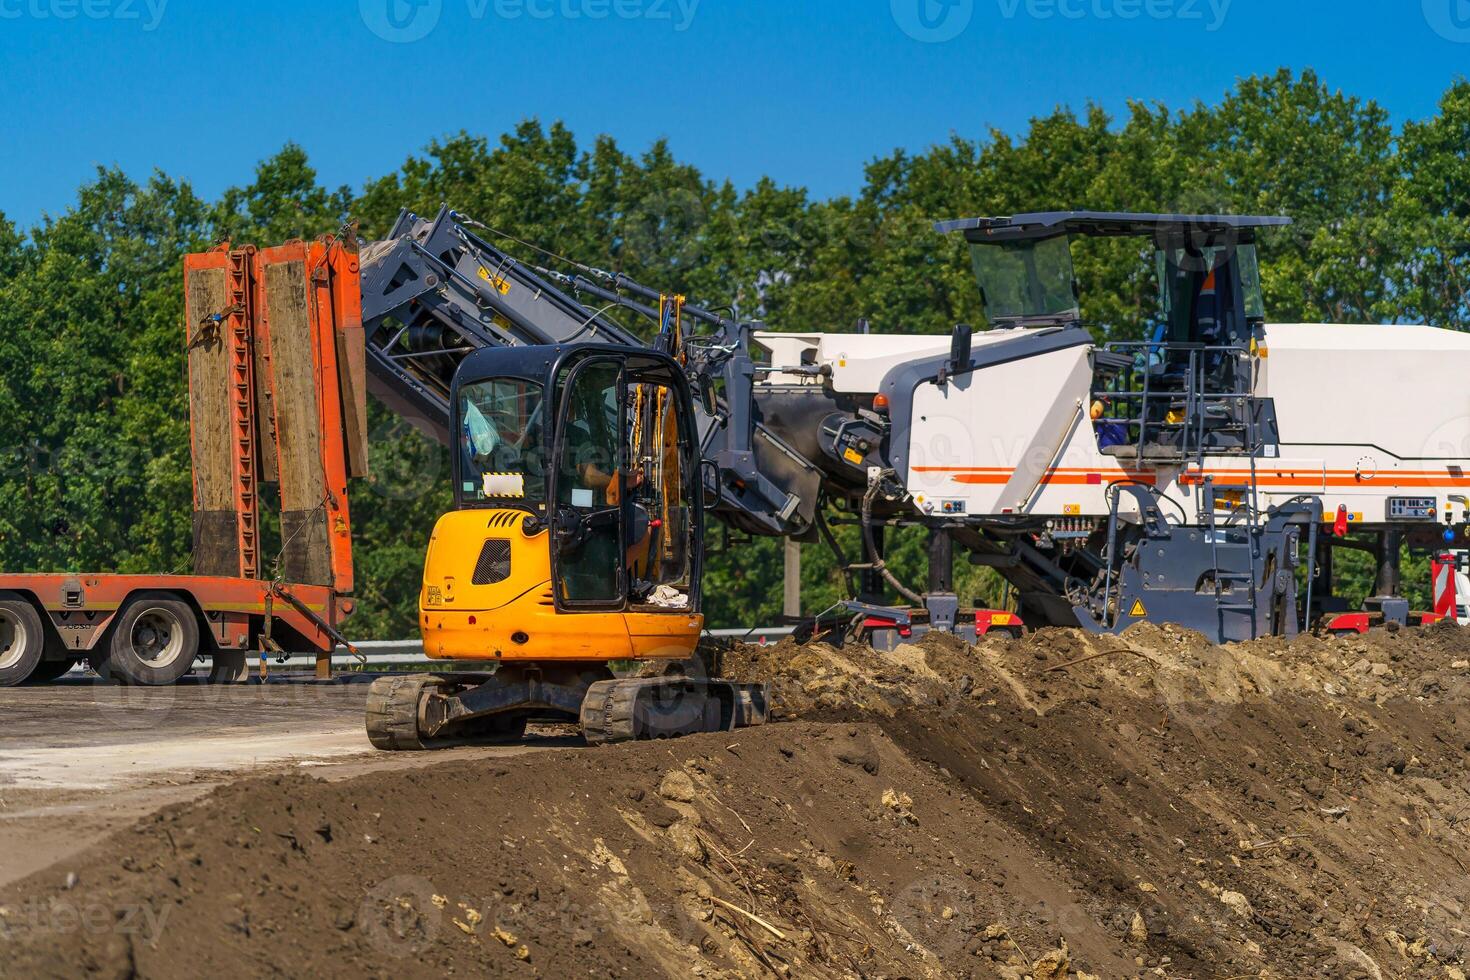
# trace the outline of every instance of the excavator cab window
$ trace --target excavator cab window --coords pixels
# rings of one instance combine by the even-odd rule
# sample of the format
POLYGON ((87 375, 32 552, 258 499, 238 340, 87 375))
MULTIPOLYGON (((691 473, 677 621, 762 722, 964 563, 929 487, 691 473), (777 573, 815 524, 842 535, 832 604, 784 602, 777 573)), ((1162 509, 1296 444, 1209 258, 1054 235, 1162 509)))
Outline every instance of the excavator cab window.
POLYGON ((631 385, 629 423, 629 458, 632 463, 631 522, 627 556, 631 577, 631 597, 635 603, 668 608, 682 608, 688 604, 691 568, 690 557, 693 516, 689 482, 691 474, 686 458, 690 437, 688 421, 681 412, 676 390, 664 384, 642 382, 631 385))
POLYGON ((522 378, 491 378, 460 385, 455 415, 458 458, 458 494, 460 506, 509 506, 544 511, 546 500, 546 453, 543 417, 544 386, 522 378))
POLYGON ((623 555, 624 527, 622 497, 627 475, 622 444, 624 398, 623 363, 620 358, 606 357, 581 362, 572 369, 562 387, 562 408, 556 448, 556 475, 557 585, 560 598, 569 606, 622 608, 626 599, 626 570, 623 555))
POLYGON ((554 473, 554 574, 558 606, 574 610, 698 610, 700 565, 697 544, 701 523, 695 432, 690 398, 683 378, 671 363, 651 356, 599 354, 580 359, 561 373, 554 473))

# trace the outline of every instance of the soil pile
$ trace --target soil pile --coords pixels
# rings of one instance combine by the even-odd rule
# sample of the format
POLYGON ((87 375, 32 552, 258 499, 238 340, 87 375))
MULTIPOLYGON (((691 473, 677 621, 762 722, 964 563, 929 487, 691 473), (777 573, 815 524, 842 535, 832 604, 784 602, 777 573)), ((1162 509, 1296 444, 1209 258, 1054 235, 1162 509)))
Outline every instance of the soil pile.
POLYGON ((1470 634, 1455 627, 1214 647, 1187 631, 1145 625, 1116 638, 1053 630, 969 647, 939 637, 889 653, 821 646, 738 647, 724 654, 725 674, 773 681, 783 721, 764 728, 667 742, 537 753, 490 764, 462 761, 329 783, 298 775, 234 783, 200 802, 158 812, 79 859, 0 892, 0 975, 199 976, 203 975, 828 976, 1129 977, 1464 977, 1470 893, 1470 794, 1463 763, 1470 746, 1470 634))
POLYGON ((1119 638, 1045 629, 1019 641, 995 636, 974 649, 938 636, 897 651, 742 648, 729 654, 727 670, 771 677, 791 715, 838 716, 854 711, 872 720, 914 760, 931 764, 1091 896, 1079 911, 1171 976, 1462 976, 1470 930, 1470 788, 1464 766, 1470 747, 1470 632, 1455 626, 1373 632, 1364 637, 1273 639, 1218 648, 1191 631, 1141 624, 1119 638))

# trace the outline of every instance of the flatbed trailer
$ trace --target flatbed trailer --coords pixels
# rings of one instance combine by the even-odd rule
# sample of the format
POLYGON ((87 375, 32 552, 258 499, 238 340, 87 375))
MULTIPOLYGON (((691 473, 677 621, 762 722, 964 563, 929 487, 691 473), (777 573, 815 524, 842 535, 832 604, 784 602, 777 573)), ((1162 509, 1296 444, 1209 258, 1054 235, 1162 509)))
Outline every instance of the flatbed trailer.
POLYGON ((358 258, 355 244, 328 238, 265 249, 220 247, 185 257, 186 332, 193 473, 193 574, 142 575, 89 572, 0 574, 0 686, 57 678, 81 660, 123 683, 155 685, 175 683, 203 656, 212 660, 214 681, 244 680, 250 652, 315 652, 318 677, 330 676, 331 651, 347 643, 339 627, 354 610, 348 478, 366 475, 366 389, 358 258), (279 505, 279 529, 262 521, 262 491, 279 505))
POLYGON ((331 650, 345 642, 335 625, 353 613, 355 602, 324 587, 280 585, 260 580, 188 575, 26 574, 0 576, 0 619, 19 619, 25 614, 10 605, 20 599, 39 615, 35 623, 44 638, 41 654, 28 679, 56 679, 82 659, 117 674, 126 659, 135 661, 131 669, 147 668, 128 679, 140 683, 171 683, 202 655, 212 660, 211 680, 222 682, 242 680, 248 672, 248 653, 270 643, 291 651, 316 653, 318 676, 329 677, 331 650))

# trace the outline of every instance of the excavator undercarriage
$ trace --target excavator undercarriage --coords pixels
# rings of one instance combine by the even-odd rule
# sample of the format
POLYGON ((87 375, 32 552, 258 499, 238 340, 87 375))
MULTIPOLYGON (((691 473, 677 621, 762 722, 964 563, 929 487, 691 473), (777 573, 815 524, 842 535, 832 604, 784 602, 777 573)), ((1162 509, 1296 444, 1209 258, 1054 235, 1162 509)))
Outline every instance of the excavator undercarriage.
POLYGON ((495 672, 397 676, 377 679, 370 689, 367 704, 367 728, 372 745, 382 750, 403 751, 520 740, 529 721, 578 725, 586 741, 593 745, 667 738, 760 725, 768 719, 769 685, 718 680, 680 672, 658 677, 614 677, 604 668, 531 665, 508 666, 495 672))

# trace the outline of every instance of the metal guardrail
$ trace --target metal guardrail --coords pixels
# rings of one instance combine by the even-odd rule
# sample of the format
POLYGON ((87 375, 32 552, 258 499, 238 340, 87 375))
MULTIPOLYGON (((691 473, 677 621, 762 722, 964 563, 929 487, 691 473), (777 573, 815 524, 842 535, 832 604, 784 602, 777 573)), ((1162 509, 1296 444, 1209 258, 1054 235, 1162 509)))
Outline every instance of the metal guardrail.
MULTIPOLYGON (((449 663, 454 661, 433 661, 424 653, 421 639, 359 641, 354 644, 366 657, 365 666, 390 668, 420 665, 438 662, 449 663)), ((794 632, 794 627, 759 627, 748 629, 722 629, 705 631, 705 637, 739 640, 764 646, 778 642, 794 632)), ((271 669, 294 668, 313 668, 317 662, 314 654, 295 654, 280 662, 273 655, 268 659, 271 669)), ((333 653, 332 661, 334 665, 355 666, 360 662, 346 650, 333 653)), ((83 661, 73 668, 66 676, 83 676, 90 671, 83 661)))
MULTIPOLYGON (((426 664, 434 662, 424 654, 421 639, 362 641, 354 643, 365 656, 367 667, 396 667, 426 664)), ((778 642, 794 632, 794 626, 777 626, 746 629, 726 629, 706 630, 703 636, 721 639, 734 639, 763 646, 778 642)), ((315 655, 292 655, 283 664, 272 658, 269 663, 273 667, 310 667, 316 664, 315 655)), ((359 662, 349 653, 340 650, 332 656, 332 664, 355 665, 359 662)))

